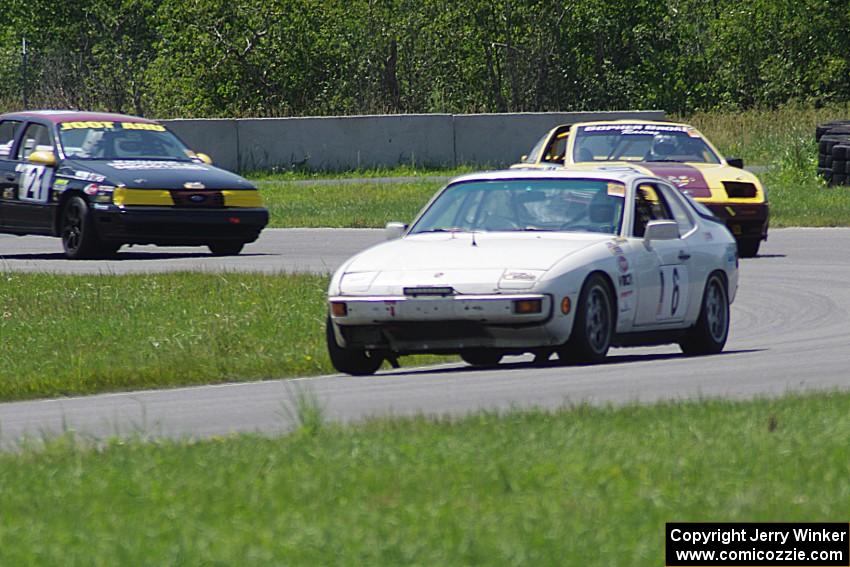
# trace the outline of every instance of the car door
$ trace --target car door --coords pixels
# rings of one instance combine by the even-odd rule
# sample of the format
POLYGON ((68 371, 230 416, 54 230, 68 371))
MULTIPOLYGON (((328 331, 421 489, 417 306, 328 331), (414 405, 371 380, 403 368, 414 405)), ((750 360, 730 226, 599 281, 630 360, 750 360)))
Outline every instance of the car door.
POLYGON ((647 181, 637 184, 632 217, 632 246, 637 298, 637 304, 634 326, 645 328, 675 328, 683 325, 692 299, 692 276, 690 247, 688 240, 694 229, 693 221, 674 214, 674 209, 681 213, 681 205, 677 202, 671 204, 670 189, 662 184, 647 181), (645 225, 654 220, 669 220, 679 222, 679 238, 644 242, 645 225))
POLYGON ((4 120, 0 122, 0 226, 5 225, 4 214, 8 202, 16 198, 17 194, 17 177, 16 166, 17 162, 12 157, 12 152, 14 148, 14 144, 22 122, 19 120, 4 120))
MULTIPOLYGON (((23 232, 36 233, 50 233, 53 206, 50 204, 51 189, 55 172, 55 167, 29 161, 30 155, 37 151, 48 152, 55 156, 55 144, 52 129, 49 125, 36 122, 27 122, 19 141, 13 151, 14 173, 15 177, 13 198, 4 202, 4 223, 7 228, 23 232)), ((12 178, 6 174, 8 179, 12 178)))

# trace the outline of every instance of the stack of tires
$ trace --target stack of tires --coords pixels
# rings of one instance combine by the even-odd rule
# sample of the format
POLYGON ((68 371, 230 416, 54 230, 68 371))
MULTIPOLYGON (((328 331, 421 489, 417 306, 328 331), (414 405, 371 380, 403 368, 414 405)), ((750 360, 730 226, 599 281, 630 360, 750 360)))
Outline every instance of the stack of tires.
POLYGON ((850 120, 838 120, 816 126, 816 139, 819 148, 818 165, 818 174, 825 178, 830 185, 850 185, 850 120))

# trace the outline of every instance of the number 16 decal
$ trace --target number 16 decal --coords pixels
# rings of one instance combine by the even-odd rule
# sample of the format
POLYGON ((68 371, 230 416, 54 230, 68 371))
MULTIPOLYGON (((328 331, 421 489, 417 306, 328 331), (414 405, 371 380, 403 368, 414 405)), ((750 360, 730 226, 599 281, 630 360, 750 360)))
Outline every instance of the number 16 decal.
POLYGON ((673 319, 682 319, 685 315, 687 304, 688 275, 686 266, 661 266, 659 273, 660 280, 658 304, 656 314, 658 320, 673 319))

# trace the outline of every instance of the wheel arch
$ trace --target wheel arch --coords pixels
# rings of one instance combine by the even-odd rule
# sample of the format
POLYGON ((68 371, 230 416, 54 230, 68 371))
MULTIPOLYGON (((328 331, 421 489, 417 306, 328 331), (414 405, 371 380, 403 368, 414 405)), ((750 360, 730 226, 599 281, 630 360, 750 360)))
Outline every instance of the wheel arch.
POLYGON ((62 193, 57 204, 56 211, 54 216, 52 229, 54 236, 61 236, 62 222, 62 217, 66 206, 72 197, 77 196, 81 197, 88 205, 89 203, 87 197, 80 189, 70 189, 63 192, 62 193))
POLYGON ((582 282, 581 290, 588 280, 595 275, 599 275, 606 283, 609 289, 610 298, 612 302, 612 309, 613 327, 616 331, 617 328, 619 313, 617 288, 610 274, 604 270, 596 269, 588 273, 582 282))

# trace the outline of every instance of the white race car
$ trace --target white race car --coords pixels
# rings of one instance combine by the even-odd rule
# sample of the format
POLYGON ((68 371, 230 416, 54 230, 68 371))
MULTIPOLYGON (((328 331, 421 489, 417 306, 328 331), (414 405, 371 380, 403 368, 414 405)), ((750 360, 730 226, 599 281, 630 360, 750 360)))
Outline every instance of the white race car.
POLYGON ((458 354, 471 365, 494 365, 505 355, 534 353, 536 362, 548 361, 555 352, 561 361, 589 363, 604 360, 610 347, 678 343, 685 354, 708 354, 722 351, 728 335, 730 311, 739 280, 736 242, 721 220, 666 181, 624 166, 590 171, 515 170, 472 174, 454 179, 433 198, 409 228, 399 222, 386 225, 388 240, 356 255, 343 264, 330 281, 327 341, 331 362, 338 371, 358 375, 374 374, 385 359, 395 366, 399 355, 419 353, 458 354))

